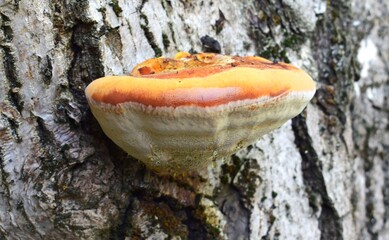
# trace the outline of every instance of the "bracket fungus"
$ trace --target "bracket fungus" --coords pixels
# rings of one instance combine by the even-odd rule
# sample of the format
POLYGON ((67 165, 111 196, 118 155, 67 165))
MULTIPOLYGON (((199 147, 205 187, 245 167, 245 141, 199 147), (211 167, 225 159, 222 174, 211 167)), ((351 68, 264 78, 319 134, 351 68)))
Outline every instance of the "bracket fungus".
POLYGON ((108 137, 130 155, 140 160, 149 168, 161 173, 166 172, 181 172, 197 170, 204 168, 217 159, 229 156, 252 143, 263 135, 279 127, 288 120, 299 114, 311 100, 316 90, 315 83, 310 76, 301 69, 285 63, 275 63, 260 57, 249 56, 247 57, 231 56, 209 53, 192 54, 180 52, 173 58, 153 58, 137 65, 129 76, 108 76, 93 81, 85 90, 87 99, 93 114, 108 137))

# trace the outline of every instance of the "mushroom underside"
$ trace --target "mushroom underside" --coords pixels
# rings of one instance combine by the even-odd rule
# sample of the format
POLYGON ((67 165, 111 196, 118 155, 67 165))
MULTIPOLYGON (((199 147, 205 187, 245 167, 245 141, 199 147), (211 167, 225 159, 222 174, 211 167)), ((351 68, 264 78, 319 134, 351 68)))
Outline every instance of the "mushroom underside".
POLYGON ((258 99, 241 100, 213 107, 186 106, 174 107, 154 107, 132 102, 128 102, 114 105, 90 101, 90 105, 93 113, 98 120, 105 134, 127 153, 143 162, 146 166, 159 172, 164 172, 168 171, 181 172, 199 170, 205 168, 213 161, 229 156, 252 143, 263 135, 279 127, 288 120, 299 114, 313 96, 313 92, 293 92, 277 97, 262 97, 258 99))

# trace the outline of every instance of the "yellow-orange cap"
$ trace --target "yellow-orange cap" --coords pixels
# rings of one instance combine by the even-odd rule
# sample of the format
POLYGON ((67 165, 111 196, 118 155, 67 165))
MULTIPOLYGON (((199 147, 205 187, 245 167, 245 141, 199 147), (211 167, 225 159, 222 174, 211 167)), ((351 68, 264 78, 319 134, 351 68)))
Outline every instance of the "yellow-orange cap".
POLYGON ((136 66, 130 76, 112 76, 99 79, 91 83, 86 90, 87 96, 96 101, 114 105, 127 102, 133 102, 153 106, 171 106, 175 107, 193 105, 205 107, 226 104, 233 101, 260 98, 265 96, 274 97, 294 91, 315 91, 315 84, 306 72, 291 65, 283 63, 274 63, 259 57, 235 57, 212 54, 208 54, 208 58, 202 56, 206 54, 199 54, 179 59, 158 58, 149 60, 136 66))

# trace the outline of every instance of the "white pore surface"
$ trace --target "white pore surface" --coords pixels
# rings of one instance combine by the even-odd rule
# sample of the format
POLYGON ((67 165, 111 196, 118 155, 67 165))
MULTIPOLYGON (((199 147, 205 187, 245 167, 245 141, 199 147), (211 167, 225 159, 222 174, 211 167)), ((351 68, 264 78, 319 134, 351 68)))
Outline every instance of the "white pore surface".
POLYGON ((250 144, 263 135, 282 125, 286 121, 300 113, 313 96, 314 92, 299 92, 287 94, 276 98, 263 97, 259 99, 251 100, 237 101, 215 107, 184 106, 180 107, 153 107, 131 102, 120 104, 116 106, 96 102, 90 99, 89 100, 93 114, 97 119, 106 135, 112 139, 117 145, 134 157, 142 161, 151 168, 160 170, 171 169, 178 171, 184 171, 204 168, 214 160, 227 156, 250 144))

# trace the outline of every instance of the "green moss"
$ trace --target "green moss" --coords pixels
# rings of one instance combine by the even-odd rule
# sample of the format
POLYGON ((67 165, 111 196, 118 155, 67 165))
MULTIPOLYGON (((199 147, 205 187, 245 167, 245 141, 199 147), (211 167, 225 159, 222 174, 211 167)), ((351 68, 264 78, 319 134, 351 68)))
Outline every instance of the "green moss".
POLYGON ((172 40, 175 45, 177 45, 176 42, 175 38, 173 33, 174 33, 173 25, 170 21, 168 24, 171 34, 172 32, 171 38, 172 36, 172 40))
POLYGON ((106 8, 99 8, 96 10, 105 16, 106 12, 106 8))
POLYGON ((166 33, 162 33, 162 36, 164 48, 166 50, 168 49, 170 45, 170 41, 166 33))
POLYGON ((227 176, 229 175, 224 175, 224 173, 221 177, 221 179, 220 179, 222 184, 228 184, 230 180, 231 179, 227 176))
POLYGON ((249 18, 250 24, 251 36, 256 42, 258 47, 257 54, 269 59, 286 62, 291 62, 287 56, 288 50, 298 51, 300 47, 305 41, 307 38, 309 33, 304 32, 299 29, 299 23, 294 20, 297 17, 293 15, 294 11, 290 9, 290 7, 286 5, 281 9, 276 5, 263 5, 261 0, 255 4, 260 11, 250 14, 253 16, 249 18), (282 34, 282 42, 275 42, 276 36, 276 35, 282 34))
POLYGON ((285 204, 285 208, 288 212, 290 209, 290 205, 289 204, 285 204))
POLYGON ((249 171, 247 171, 253 167, 253 166, 248 165, 250 166, 245 166, 245 170, 244 171, 241 175, 243 179, 241 181, 245 183, 247 183, 247 187, 245 191, 245 194, 247 199, 251 199, 254 197, 257 190, 257 179, 261 180, 260 178, 255 172, 249 171))
POLYGON ((213 222, 210 222, 209 220, 210 216, 206 212, 207 209, 203 206, 198 206, 195 212, 195 217, 200 220, 207 231, 208 239, 217 239, 221 232, 219 228, 216 226, 214 225, 217 223, 213 222))
MULTIPOLYGON (((241 165, 240 160, 238 157, 234 156, 232 156, 232 160, 231 164, 223 164, 221 167, 223 172, 222 176, 235 176, 239 170, 239 169, 241 165)), ((226 177, 228 178, 224 178, 224 180, 230 180, 230 177, 226 177)))
MULTIPOLYGON (((8 198, 9 198, 11 194, 8 183, 7 178, 8 180, 9 174, 9 173, 5 171, 4 172, 5 167, 3 161, 0 161, 0 168, 1 182, 0 180, 1 186, 6 190, 2 193, 8 198)), ((0 145, 0 154, 2 154, 2 149, 0 145)), ((4 157, 2 156, 0 156, 0 157, 4 157)))
POLYGON ((308 193, 308 199, 310 207, 312 208, 315 213, 318 211, 319 211, 319 209, 317 205, 318 202, 317 197, 313 192, 310 191, 306 193, 308 193))
POLYGON ((149 26, 149 22, 147 16, 143 14, 141 14, 140 17, 143 22, 142 24, 141 22, 141 27, 144 32, 145 36, 153 50, 154 50, 155 56, 156 57, 161 57, 163 52, 162 53, 162 49, 156 44, 155 38, 153 34, 149 29, 148 24, 149 26))
POLYGON ((108 5, 110 5, 117 16, 119 16, 123 11, 121 7, 119 5, 118 0, 112 0, 112 2, 108 5))
POLYGON ((284 48, 288 48, 292 49, 297 50, 299 46, 300 46, 304 43, 304 39, 307 37, 303 34, 292 34, 288 32, 285 32, 284 34, 284 38, 281 44, 284 48))
POLYGON ((269 216, 269 221, 270 225, 273 225, 277 218, 274 216, 272 212, 271 212, 269 216))
POLYGON ((278 194, 277 192, 272 191, 272 198, 276 198, 278 194))
POLYGON ((248 51, 250 49, 251 45, 251 43, 245 41, 244 43, 243 41, 243 46, 246 51, 248 51))
POLYGON ((141 25, 148 26, 149 24, 149 22, 147 16, 145 14, 141 13, 140 15, 140 19, 144 22, 141 23, 141 25))
POLYGON ((159 225, 164 232, 171 236, 180 236, 181 238, 185 238, 189 234, 188 233, 187 229, 183 226, 180 220, 176 217, 168 206, 164 204, 160 204, 156 205, 152 203, 144 203, 143 206, 144 211, 150 216, 150 220, 153 224, 158 225, 159 225))
POLYGON ((264 50, 259 51, 259 55, 265 58, 270 59, 276 60, 280 60, 289 64, 290 60, 287 56, 287 52, 285 48, 284 48, 280 45, 273 42, 263 49, 264 50))

